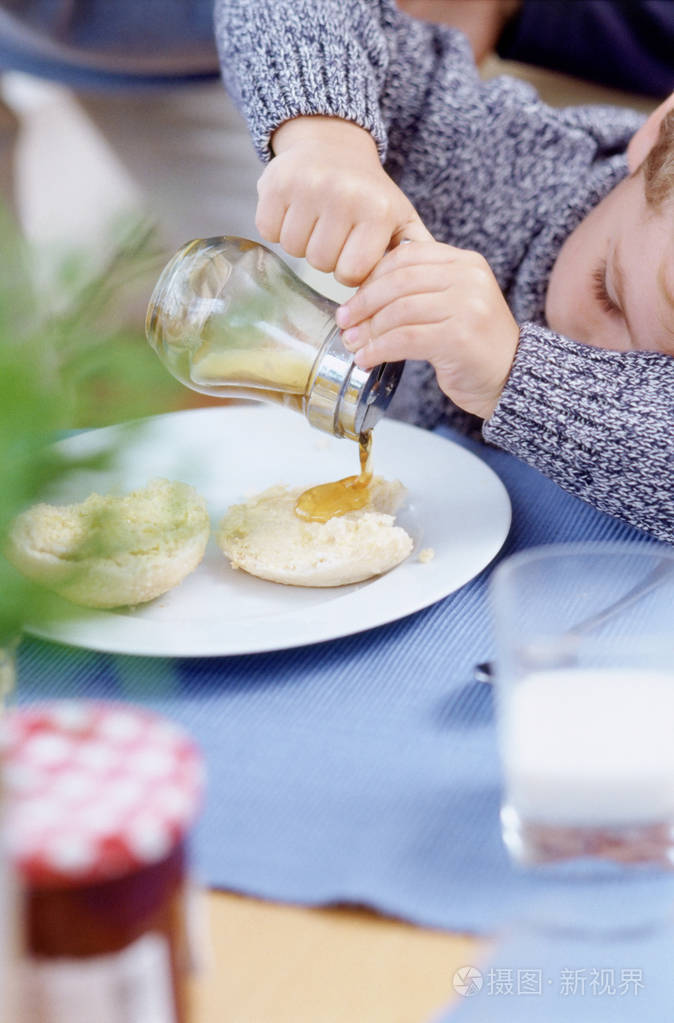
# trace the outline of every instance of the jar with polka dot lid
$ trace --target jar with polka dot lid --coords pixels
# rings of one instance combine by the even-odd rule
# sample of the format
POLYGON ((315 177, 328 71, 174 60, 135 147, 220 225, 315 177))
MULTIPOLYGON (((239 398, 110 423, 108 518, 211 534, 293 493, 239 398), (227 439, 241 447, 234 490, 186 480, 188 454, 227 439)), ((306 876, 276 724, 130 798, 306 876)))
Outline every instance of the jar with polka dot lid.
POLYGON ((23 891, 24 949, 20 986, 23 1023, 187 1023, 186 984, 190 961, 186 909, 189 880, 187 838, 202 799, 203 764, 196 746, 180 728, 153 713, 126 704, 82 702, 52 702, 14 711, 4 716, 1 731, 8 853, 23 891))

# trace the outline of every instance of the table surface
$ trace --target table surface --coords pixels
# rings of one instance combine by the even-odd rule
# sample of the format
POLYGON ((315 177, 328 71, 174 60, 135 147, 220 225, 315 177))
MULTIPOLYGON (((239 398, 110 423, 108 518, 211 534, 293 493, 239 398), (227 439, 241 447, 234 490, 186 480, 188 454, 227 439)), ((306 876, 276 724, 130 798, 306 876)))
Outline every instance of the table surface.
POLYGON ((210 891, 203 893, 205 933, 203 961, 192 986, 190 1023, 337 1023, 428 1023, 456 997, 452 985, 455 970, 462 966, 477 964, 484 959, 486 943, 473 937, 421 928, 356 908, 327 908, 311 909, 268 902, 227 893, 210 891))

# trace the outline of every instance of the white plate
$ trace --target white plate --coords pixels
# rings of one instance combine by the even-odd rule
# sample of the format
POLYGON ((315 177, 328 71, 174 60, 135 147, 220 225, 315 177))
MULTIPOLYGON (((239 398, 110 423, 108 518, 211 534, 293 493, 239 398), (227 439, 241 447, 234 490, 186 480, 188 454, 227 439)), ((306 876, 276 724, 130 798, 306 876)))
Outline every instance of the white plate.
MULTIPOLYGON (((267 582, 232 569, 211 538, 203 563, 176 588, 148 605, 117 611, 78 611, 76 616, 45 627, 28 626, 26 631, 79 647, 118 653, 164 656, 210 656, 244 654, 295 647, 353 634, 400 618, 436 602, 468 582, 494 558, 507 536, 511 518, 510 501, 501 480, 480 459, 443 437, 387 419, 375 427, 372 464, 377 474, 403 481, 410 498, 398 517, 414 538, 415 549, 405 562, 387 574, 364 583, 328 589, 292 587, 267 582), (436 553, 430 562, 420 563, 417 553, 428 546, 436 553)), ((74 474, 67 487, 49 495, 49 501, 79 501, 92 492, 123 492, 139 487, 158 476, 189 482, 205 497, 215 526, 228 506, 272 485, 307 486, 358 472, 357 445, 325 435, 311 428, 300 415, 267 406, 245 405, 180 412, 144 420, 106 470, 74 474)), ((104 449, 121 438, 125 427, 111 427, 77 435, 59 444, 64 451, 80 455, 104 449)))

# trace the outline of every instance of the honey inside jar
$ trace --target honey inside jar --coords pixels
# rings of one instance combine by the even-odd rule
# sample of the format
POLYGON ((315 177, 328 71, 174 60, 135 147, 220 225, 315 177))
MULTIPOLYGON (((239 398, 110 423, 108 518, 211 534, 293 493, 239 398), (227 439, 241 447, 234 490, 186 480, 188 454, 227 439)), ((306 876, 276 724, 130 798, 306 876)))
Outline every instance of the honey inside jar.
POLYGON ((335 516, 339 516, 365 507, 370 499, 370 485, 372 478, 371 461, 372 431, 359 437, 360 474, 356 476, 350 476, 336 481, 318 485, 306 490, 298 497, 295 507, 295 512, 299 517, 309 521, 324 522, 335 516))

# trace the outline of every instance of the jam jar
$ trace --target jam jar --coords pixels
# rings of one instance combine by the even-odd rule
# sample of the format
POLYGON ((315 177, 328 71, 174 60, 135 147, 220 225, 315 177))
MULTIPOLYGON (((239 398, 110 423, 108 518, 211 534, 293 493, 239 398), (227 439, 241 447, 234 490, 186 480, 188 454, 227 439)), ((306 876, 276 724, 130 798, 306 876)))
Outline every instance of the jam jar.
POLYGON ((18 880, 22 907, 23 947, 19 981, 20 1021, 29 1023, 187 1023, 186 989, 190 963, 186 907, 189 884, 186 839, 202 798, 203 764, 196 746, 178 726, 145 710, 126 704, 58 701, 9 712, 1 722, 8 854, 18 880))

